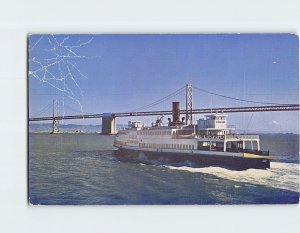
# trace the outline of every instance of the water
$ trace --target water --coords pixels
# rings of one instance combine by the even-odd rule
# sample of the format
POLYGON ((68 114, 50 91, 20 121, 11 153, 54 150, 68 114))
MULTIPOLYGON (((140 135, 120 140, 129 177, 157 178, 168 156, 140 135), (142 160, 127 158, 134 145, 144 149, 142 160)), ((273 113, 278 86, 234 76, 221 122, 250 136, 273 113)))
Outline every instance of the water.
POLYGON ((113 136, 93 135, 65 135, 29 134, 29 197, 32 204, 56 205, 129 204, 256 204, 279 203, 297 203, 299 199, 299 162, 298 164, 299 139, 298 135, 261 135, 263 149, 268 149, 275 158, 276 162, 271 162, 271 169, 267 170, 250 169, 245 171, 233 171, 218 167, 194 168, 183 166, 178 167, 129 161, 120 161, 114 155, 113 136))

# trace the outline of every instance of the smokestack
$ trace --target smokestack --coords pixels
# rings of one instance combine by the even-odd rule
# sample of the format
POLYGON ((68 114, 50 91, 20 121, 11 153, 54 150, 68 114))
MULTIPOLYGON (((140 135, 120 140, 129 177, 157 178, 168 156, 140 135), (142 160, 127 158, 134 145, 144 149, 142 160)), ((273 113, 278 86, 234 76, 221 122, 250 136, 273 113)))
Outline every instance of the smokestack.
POLYGON ((173 119, 173 123, 180 122, 180 111, 179 102, 172 102, 172 111, 173 119))

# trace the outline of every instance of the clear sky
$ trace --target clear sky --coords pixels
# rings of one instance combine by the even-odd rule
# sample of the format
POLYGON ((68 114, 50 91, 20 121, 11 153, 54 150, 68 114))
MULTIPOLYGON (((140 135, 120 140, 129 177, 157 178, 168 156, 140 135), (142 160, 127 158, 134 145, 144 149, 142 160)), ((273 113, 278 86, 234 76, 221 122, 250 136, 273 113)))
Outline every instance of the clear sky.
MULTIPOLYGON (((54 98, 64 103, 63 114, 77 114, 82 111, 86 113, 121 112, 135 109, 153 102, 179 89, 188 83, 196 87, 227 96, 257 101, 281 103, 299 103, 298 37, 290 34, 223 34, 157 35, 32 35, 29 39, 29 112, 31 117, 52 115, 51 104, 54 98)), ((236 125, 238 129, 281 132, 299 132, 298 112, 238 113, 229 114, 229 122, 236 125)), ((193 94, 193 102, 194 108, 245 106, 256 105, 243 102, 226 99, 197 91, 194 87, 193 94)), ((184 92, 174 98, 146 110, 171 110, 171 101, 179 100, 183 109, 185 103, 184 92)), ((100 124, 97 120, 79 120, 65 123, 92 124, 100 124)), ((148 123, 154 121, 153 117, 141 119, 148 123)), ((125 123, 128 119, 118 119, 118 123, 125 123)))

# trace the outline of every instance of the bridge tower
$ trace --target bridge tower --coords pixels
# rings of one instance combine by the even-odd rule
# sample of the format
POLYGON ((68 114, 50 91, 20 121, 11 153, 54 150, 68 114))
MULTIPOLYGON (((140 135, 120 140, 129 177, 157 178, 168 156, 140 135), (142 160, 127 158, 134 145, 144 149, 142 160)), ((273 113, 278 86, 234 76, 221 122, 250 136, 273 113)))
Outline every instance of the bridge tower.
POLYGON ((191 84, 187 84, 186 87, 186 125, 192 125, 192 86, 191 84))
POLYGON ((117 133, 116 124, 115 114, 111 113, 104 113, 102 119, 102 129, 101 134, 106 135, 112 135, 117 133))
POLYGON ((58 110, 58 102, 59 101, 55 100, 53 102, 53 121, 52 130, 51 134, 57 134, 61 133, 60 130, 60 123, 58 119, 55 119, 55 116, 58 116, 59 111, 58 110))

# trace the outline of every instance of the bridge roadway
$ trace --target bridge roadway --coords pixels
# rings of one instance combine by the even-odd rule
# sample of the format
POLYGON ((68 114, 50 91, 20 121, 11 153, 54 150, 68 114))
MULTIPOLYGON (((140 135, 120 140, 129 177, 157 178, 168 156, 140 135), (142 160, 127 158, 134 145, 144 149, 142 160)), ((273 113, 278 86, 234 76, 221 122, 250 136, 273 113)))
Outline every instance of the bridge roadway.
MULTIPOLYGON (((255 112, 278 111, 293 111, 300 110, 299 104, 283 104, 281 105, 262 106, 242 107, 220 108, 195 109, 193 109, 193 114, 217 113, 224 113, 247 112, 255 112)), ((33 122, 37 121, 60 120, 65 119, 83 119, 98 118, 102 118, 106 116, 105 114, 83 114, 81 115, 76 115, 54 116, 56 117, 51 116, 47 117, 29 118, 29 121, 33 122)), ((157 111, 135 112, 112 113, 110 117, 121 117, 138 116, 142 116, 165 115, 172 115, 171 109, 166 111, 157 111)), ((180 113, 185 114, 187 110, 181 110, 180 113)))

